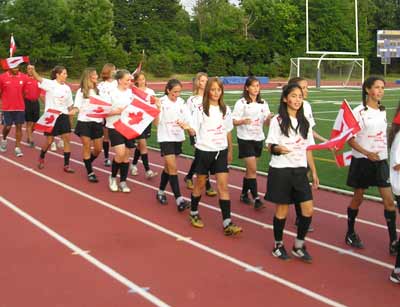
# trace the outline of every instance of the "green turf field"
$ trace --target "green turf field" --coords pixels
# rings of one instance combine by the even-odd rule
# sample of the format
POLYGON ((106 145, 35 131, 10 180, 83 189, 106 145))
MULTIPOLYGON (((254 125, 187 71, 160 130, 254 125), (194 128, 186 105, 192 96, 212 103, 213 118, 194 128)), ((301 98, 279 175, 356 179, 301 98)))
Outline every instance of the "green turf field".
MULTIPOLYGON (((361 90, 357 88, 338 89, 330 88, 324 89, 310 89, 308 100, 311 104, 313 109, 313 113, 317 123, 315 129, 320 135, 328 138, 342 100, 346 98, 352 108, 353 108, 361 102, 361 90)), ((329 151, 314 151, 314 155, 321 184, 343 189, 350 189, 345 185, 348 169, 348 167, 342 168, 338 168, 335 163, 332 153, 329 151)), ((387 109, 388 122, 391 122, 400 97, 400 88, 385 89, 385 96, 383 102, 387 109)), ((262 97, 268 101, 272 112, 277 113, 277 109, 280 96, 280 89, 268 90, 262 91, 262 97)), ((235 101, 241 97, 241 91, 232 91, 230 92, 225 92, 225 102, 233 108, 235 101)), ((260 159, 258 163, 258 169, 261 171, 267 171, 268 167, 269 155, 266 151, 260 159)), ((243 166, 242 161, 237 158, 236 134, 234 130, 234 165, 243 166)), ((189 143, 185 141, 184 148, 184 154, 193 155, 193 150, 189 143)), ((148 143, 152 146, 158 147, 156 140, 156 134, 153 130, 153 134, 148 143)), ((370 189, 367 194, 378 195, 377 190, 370 189)), ((185 99, 191 94, 187 92, 183 92, 181 97, 185 99)), ((266 188, 261 187, 260 192, 266 188)), ((268 129, 266 128, 266 134, 268 129)))

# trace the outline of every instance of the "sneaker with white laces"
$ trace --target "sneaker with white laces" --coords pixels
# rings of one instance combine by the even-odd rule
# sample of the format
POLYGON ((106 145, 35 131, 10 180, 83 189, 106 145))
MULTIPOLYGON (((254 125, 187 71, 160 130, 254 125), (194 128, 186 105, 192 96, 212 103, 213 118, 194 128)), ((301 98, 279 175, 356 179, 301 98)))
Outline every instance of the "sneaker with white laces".
POLYGON ((272 254, 273 256, 282 260, 289 260, 290 258, 290 257, 287 252, 283 244, 281 243, 277 244, 276 245, 272 251, 272 254))
POLYGON ((57 151, 57 146, 55 142, 53 142, 50 147, 50 150, 53 151, 57 151))
POLYGON ((106 159, 104 160, 104 164, 106 167, 110 167, 111 165, 112 164, 110 159, 106 159))
POLYGON ((167 198, 165 192, 158 191, 156 195, 156 198, 158 202, 162 205, 167 205, 167 198))
POLYGON ((348 234, 350 233, 347 233, 345 239, 345 243, 350 246, 359 249, 363 249, 364 247, 363 243, 358 235, 359 234, 354 233, 348 234))
POLYGON ((109 189, 113 192, 117 192, 118 190, 117 179, 115 178, 110 176, 109 179, 109 189))
POLYGON ((138 174, 138 170, 136 165, 130 164, 130 172, 132 176, 137 176, 138 174))
POLYGON ((119 183, 119 191, 123 192, 124 193, 130 193, 131 191, 132 190, 128 187, 126 182, 124 181, 123 181, 119 183))
POLYGON ((395 270, 393 270, 390 276, 390 279, 393 283, 400 284, 400 273, 395 273, 395 270))
POLYGON ((60 139, 57 145, 59 149, 60 147, 60 149, 63 148, 64 148, 64 141, 61 139, 60 139))
POLYGON ((147 170, 149 171, 146 171, 145 175, 146 179, 150 179, 158 175, 158 173, 151 170, 147 170))
POLYGON ((312 258, 310 254, 307 252, 306 247, 304 244, 303 247, 299 248, 297 248, 293 246, 292 250, 292 254, 297 258, 307 263, 311 263, 312 262, 312 258))
POLYGON ((6 152, 7 148, 7 140, 1 140, 0 147, 0 152, 6 152))
POLYGON ((22 157, 23 156, 22 149, 21 151, 20 147, 15 147, 15 151, 14 149, 16 157, 22 157))

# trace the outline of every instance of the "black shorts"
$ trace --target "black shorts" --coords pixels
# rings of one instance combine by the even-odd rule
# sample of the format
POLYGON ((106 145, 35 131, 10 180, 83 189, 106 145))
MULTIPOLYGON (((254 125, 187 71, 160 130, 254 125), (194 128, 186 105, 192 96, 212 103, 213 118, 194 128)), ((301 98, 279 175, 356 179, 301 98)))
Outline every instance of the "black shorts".
POLYGON ((37 100, 33 101, 25 99, 24 101, 25 103, 25 121, 28 122, 37 122, 40 116, 40 108, 39 101, 37 100))
POLYGON ((307 175, 308 170, 306 167, 292 168, 279 168, 269 167, 267 185, 267 193, 266 191, 265 199, 277 204, 290 204, 308 201, 313 199, 311 189, 307 175))
POLYGON ((265 142, 261 141, 245 140, 237 138, 239 153, 239 159, 250 157, 260 157, 262 153, 263 147, 263 143, 265 142))
POLYGON ((151 122, 142 133, 141 135, 136 138, 137 139, 147 139, 151 137, 151 131, 152 125, 151 122))
POLYGON ((25 112, 23 111, 3 111, 2 114, 2 122, 4 126, 11 126, 14 124, 18 125, 19 124, 23 124, 25 121, 25 112))
POLYGON ((98 139, 102 137, 103 135, 103 127, 102 123, 94 122, 93 121, 89 122, 78 121, 74 131, 76 135, 80 136, 79 137, 83 136, 88 137, 93 140, 94 139, 98 139))
POLYGON ((376 161, 372 161, 366 158, 356 158, 352 157, 351 163, 349 169, 347 180, 347 185, 354 188, 359 188, 366 189, 371 186, 382 187, 391 187, 390 181, 389 168, 387 160, 376 161))
POLYGON ((160 148, 161 156, 170 155, 180 155, 182 152, 182 142, 160 142, 160 148))
POLYGON ((44 135, 49 136, 56 136, 68 133, 72 132, 71 131, 71 129, 69 115, 65 114, 60 114, 55 123, 55 125, 51 133, 44 132, 44 135))
POLYGON ((128 148, 135 148, 136 144, 135 139, 134 139, 129 140, 126 138, 115 129, 109 128, 108 129, 109 137, 111 144, 112 147, 123 144, 128 148))
POLYGON ((200 175, 204 175, 220 173, 229 173, 228 164, 228 149, 220 151, 214 152, 203 151, 196 148, 195 155, 196 165, 195 169, 195 173, 200 175))

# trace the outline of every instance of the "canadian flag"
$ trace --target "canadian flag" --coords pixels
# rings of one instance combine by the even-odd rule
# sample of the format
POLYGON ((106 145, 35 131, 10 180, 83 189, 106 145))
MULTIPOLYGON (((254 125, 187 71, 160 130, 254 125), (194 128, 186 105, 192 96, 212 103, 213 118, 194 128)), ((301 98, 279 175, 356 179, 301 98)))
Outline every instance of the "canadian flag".
POLYGON ((352 111, 352 110, 345 99, 342 103, 341 107, 335 121, 331 134, 331 138, 335 137, 339 135, 344 131, 348 130, 353 127, 352 133, 353 135, 357 133, 361 130, 361 128, 352 111))
POLYGON ((347 130, 342 132, 338 135, 334 137, 327 141, 317 144, 311 145, 307 147, 307 150, 314 150, 333 149, 338 150, 344 147, 346 141, 350 138, 353 133, 353 128, 351 128, 347 130))
POLYGON ((103 118, 107 117, 111 110, 112 106, 112 104, 98 95, 91 95, 89 99, 89 105, 82 111, 87 117, 96 118, 103 118))
POLYGON ((21 63, 29 63, 29 57, 27 56, 19 56, 17 57, 12 57, 5 59, 0 59, 0 63, 4 71, 5 70, 6 70, 18 67, 21 63))
POLYGON ((140 62, 135 70, 132 74, 133 77, 136 73, 137 74, 141 72, 142 65, 142 61, 140 61, 140 62))
POLYGON ((150 95, 142 90, 135 86, 131 86, 133 87, 131 88, 134 95, 135 95, 141 99, 145 101, 150 102, 152 104, 154 104, 156 101, 155 97, 151 95, 150 95))
POLYGON ((137 98, 134 98, 132 102, 121 114, 120 119, 116 122, 114 124, 115 129, 125 137, 128 139, 133 139, 139 136, 146 128, 158 115, 160 111, 156 108, 137 98))
POLYGON ((48 110, 43 113, 43 114, 35 124, 34 127, 35 130, 43 132, 51 133, 54 127, 55 123, 57 119, 61 113, 60 111, 52 109, 48 109, 48 110))
POLYGON ((12 33, 11 35, 10 42, 10 46, 9 51, 10 57, 13 57, 14 52, 15 54, 16 48, 16 44, 12 33))
POLYGON ((340 153, 335 155, 336 164, 340 167, 342 167, 349 166, 351 162, 352 157, 352 153, 351 151, 347 151, 347 152, 340 153))

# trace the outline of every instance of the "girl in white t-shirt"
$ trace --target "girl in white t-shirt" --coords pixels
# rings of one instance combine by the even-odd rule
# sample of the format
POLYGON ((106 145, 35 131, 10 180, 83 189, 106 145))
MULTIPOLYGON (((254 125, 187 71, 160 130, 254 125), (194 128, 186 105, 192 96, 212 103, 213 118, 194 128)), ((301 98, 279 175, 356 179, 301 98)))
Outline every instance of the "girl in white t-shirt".
POLYGON ((313 211, 313 205, 312 194, 307 175, 307 166, 310 168, 313 179, 313 186, 317 187, 319 182, 313 157, 312 152, 307 150, 307 146, 314 144, 314 140, 311 127, 303 112, 303 94, 301 88, 296 84, 289 84, 283 88, 280 103, 278 115, 272 118, 266 142, 271 153, 271 157, 268 174, 267 189, 265 199, 277 204, 273 224, 275 244, 272 252, 273 256, 283 260, 290 259, 283 244, 283 232, 290 204, 300 202, 302 213, 299 219, 299 223, 297 231, 297 236, 291 253, 296 257, 306 262, 311 262, 312 258, 306 249, 304 242, 312 217, 313 211))
POLYGON ((206 84, 202 105, 197 108, 192 117, 191 128, 195 131, 196 137, 196 171, 197 176, 191 197, 191 204, 190 219, 192 226, 199 228, 205 227, 199 214, 198 207, 201 198, 201 194, 204 189, 208 175, 215 174, 217 181, 217 188, 222 216, 224 230, 224 234, 228 236, 237 234, 242 232, 242 228, 232 223, 231 217, 230 198, 228 186, 228 165, 232 160, 232 139, 231 132, 233 128, 232 118, 230 108, 226 106, 223 100, 223 83, 217 78, 210 78, 206 84))
POLYGON ((240 201, 246 204, 254 203, 254 209, 261 209, 263 205, 258 194, 256 175, 257 175, 257 159, 261 156, 265 137, 264 130, 264 125, 269 125, 272 114, 266 101, 261 98, 260 91, 260 81, 255 77, 252 76, 247 78, 244 86, 243 95, 235 104, 232 117, 234 125, 237 126, 237 137, 239 152, 239 158, 244 159, 246 168, 245 176, 243 178, 242 192, 240 196, 240 201), (248 193, 250 190, 253 200, 249 198, 248 193))
POLYGON ((356 136, 351 138, 348 143, 352 148, 352 158, 347 179, 347 185, 354 189, 354 194, 350 203, 347 209, 348 219, 348 227, 345 239, 346 244, 359 249, 365 247, 354 228, 356 218, 363 199, 364 192, 368 187, 373 186, 377 187, 383 200, 385 219, 387 223, 390 241, 389 246, 389 250, 390 254, 395 255, 397 251, 396 212, 391 188, 388 162, 387 141, 387 121, 385 108, 380 104, 384 94, 385 81, 381 78, 372 76, 365 80, 362 87, 362 99, 363 103, 355 108, 353 112, 362 129, 356 136))
MULTIPOLYGON (((99 90, 99 95, 109 101, 110 101, 111 97, 111 92, 118 87, 117 81, 114 78, 115 73, 116 69, 115 65, 111 63, 106 63, 103 67, 101 73, 101 78, 102 80, 97 86, 99 90)), ((104 161, 104 166, 111 166, 111 161, 109 158, 109 148, 110 142, 108 133, 108 129, 104 125, 103 130, 104 137, 102 147, 103 145, 104 161)))
MULTIPOLYGON (((133 160, 131 166, 131 174, 134 176, 138 175, 137 162, 138 164, 139 157, 141 157, 145 171, 145 176, 148 180, 158 175, 158 173, 150 169, 148 157, 147 140, 151 135, 152 124, 150 123, 142 133, 137 139, 138 141, 137 146, 134 153, 133 160)), ((155 91, 147 87, 145 75, 142 71, 133 76, 134 85, 146 93, 150 95, 155 97, 155 91)))

